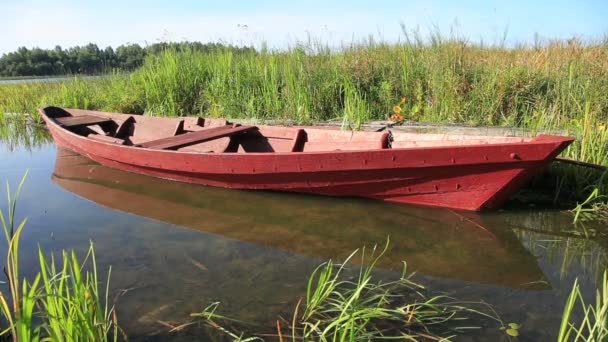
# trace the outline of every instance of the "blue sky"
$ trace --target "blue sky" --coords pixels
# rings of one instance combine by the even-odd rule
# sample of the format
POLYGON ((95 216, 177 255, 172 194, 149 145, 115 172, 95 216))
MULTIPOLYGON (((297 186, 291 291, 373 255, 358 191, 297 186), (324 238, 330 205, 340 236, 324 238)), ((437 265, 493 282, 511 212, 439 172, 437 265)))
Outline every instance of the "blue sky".
POLYGON ((0 53, 11 51, 20 46, 50 48, 58 44, 65 47, 93 42, 102 47, 127 43, 149 44, 160 41, 177 40, 221 41, 235 44, 260 45, 263 41, 272 47, 285 47, 305 39, 308 35, 333 45, 365 38, 370 35, 389 41, 403 39, 400 23, 413 30, 418 28, 423 35, 436 28, 447 34, 454 30, 473 41, 500 42, 506 31, 508 43, 533 41, 535 34, 545 39, 578 36, 586 39, 601 38, 608 32, 608 0, 551 1, 541 0, 483 1, 479 0, 447 1, 432 0, 422 1, 395 0, 353 1, 314 0, 297 2, 272 0, 258 1, 196 1, 128 0, 82 1, 60 0, 51 1, 31 0, 0 0, 0 53))

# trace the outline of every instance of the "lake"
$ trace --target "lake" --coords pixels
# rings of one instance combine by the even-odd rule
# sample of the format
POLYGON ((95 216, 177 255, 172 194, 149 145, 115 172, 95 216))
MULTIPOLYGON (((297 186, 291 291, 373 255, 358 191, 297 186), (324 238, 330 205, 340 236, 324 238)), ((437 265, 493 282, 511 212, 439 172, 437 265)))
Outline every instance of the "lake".
MULTIPOLYGON (((586 223, 585 230, 599 232, 588 239, 576 233, 583 228, 572 225, 572 215, 558 210, 523 208, 508 204, 505 210, 485 213, 458 212, 445 209, 433 209, 356 199, 344 199, 281 193, 228 190, 180 183, 138 175, 102 166, 75 153, 57 148, 46 138, 33 143, 18 141, 0 143, 0 178, 16 186, 27 168, 29 172, 17 210, 18 218, 29 217, 22 239, 21 254, 22 271, 32 274, 37 268, 37 247, 56 254, 63 249, 73 249, 83 256, 91 240, 95 244, 98 266, 102 274, 112 265, 111 292, 116 301, 120 325, 132 340, 204 340, 208 330, 197 327, 178 333, 169 333, 165 322, 186 322, 190 313, 199 312, 212 302, 221 302, 219 313, 254 324, 251 332, 272 332, 278 316, 289 317, 299 299, 305 294, 307 278, 317 265, 328 259, 340 261, 357 248, 382 244, 390 237, 390 249, 378 265, 377 275, 384 279, 399 277, 403 261, 407 261, 408 271, 416 271, 415 280, 426 286, 429 294, 448 294, 459 300, 483 301, 491 305, 505 323, 514 322, 521 324, 519 341, 555 340, 564 304, 576 277, 590 299, 605 266, 608 242, 599 223, 586 223)), ((509 340, 496 324, 483 324, 483 328, 458 337, 457 341, 509 340)), ((0 207, 6 209, 6 197, 2 193, 0 207)))
POLYGON ((58 82, 74 80, 76 78, 81 80, 92 79, 97 79, 107 77, 107 76, 96 75, 86 76, 65 76, 49 77, 29 78, 7 79, 0 79, 0 85, 5 84, 31 83, 36 82, 58 82))

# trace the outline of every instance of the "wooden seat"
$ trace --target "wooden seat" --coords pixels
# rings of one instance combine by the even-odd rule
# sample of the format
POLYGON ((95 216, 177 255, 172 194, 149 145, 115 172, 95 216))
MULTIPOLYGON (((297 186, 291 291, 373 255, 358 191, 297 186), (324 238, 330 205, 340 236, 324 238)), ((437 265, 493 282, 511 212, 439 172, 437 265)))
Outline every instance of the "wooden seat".
POLYGON ((306 133, 304 129, 287 127, 263 126, 254 134, 250 134, 243 136, 238 139, 230 146, 226 152, 250 153, 291 152, 301 152, 306 139, 306 133))
POLYGON ((136 145, 137 147, 141 147, 153 149, 174 149, 203 142, 246 132, 259 129, 255 126, 241 126, 229 125, 231 126, 213 127, 197 131, 159 139, 146 142, 136 145))
POLYGON ((65 127, 72 127, 92 125, 102 124, 113 121, 107 118, 91 115, 80 115, 82 116, 77 116, 59 117, 54 119, 62 126, 65 127))
POLYGON ((304 152, 334 151, 338 150, 342 151, 361 150, 386 149, 391 147, 391 135, 387 132, 348 131, 333 130, 312 128, 306 128, 307 140, 303 147, 304 152))
POLYGON ((121 145, 125 144, 125 140, 118 138, 108 136, 99 134, 89 134, 87 137, 92 140, 94 140, 102 142, 112 143, 121 145))

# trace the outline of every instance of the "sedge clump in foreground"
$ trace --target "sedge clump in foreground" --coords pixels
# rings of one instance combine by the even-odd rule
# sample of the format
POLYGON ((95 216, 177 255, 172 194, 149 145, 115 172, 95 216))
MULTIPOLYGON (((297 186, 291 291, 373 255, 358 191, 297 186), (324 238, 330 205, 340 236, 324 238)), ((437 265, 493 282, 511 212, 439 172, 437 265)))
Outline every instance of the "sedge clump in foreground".
MULTIPOLYGON (((308 281, 306 295, 296 306, 291 320, 279 319, 276 323, 276 333, 271 336, 283 341, 366 341, 387 339, 424 340, 448 340, 452 337, 480 327, 471 322, 471 316, 498 322, 504 328, 502 323, 493 310, 485 303, 459 302, 446 295, 429 296, 425 295, 425 287, 411 280, 412 274, 407 274, 405 262, 401 278, 391 281, 374 280, 374 267, 390 246, 388 241, 380 252, 375 246, 372 250, 371 255, 367 256, 364 248, 361 252, 361 266, 354 270, 347 266, 360 251, 354 251, 342 264, 334 264, 331 260, 318 266, 311 274, 308 281), (472 308, 474 306, 489 308, 492 314, 472 308)), ((242 333, 238 334, 221 324, 242 323, 215 313, 219 305, 215 303, 199 313, 192 314, 192 316, 228 335, 235 341, 247 341, 260 340, 267 335, 259 335, 247 337, 242 333)), ((172 329, 175 331, 197 322, 190 322, 172 329)))

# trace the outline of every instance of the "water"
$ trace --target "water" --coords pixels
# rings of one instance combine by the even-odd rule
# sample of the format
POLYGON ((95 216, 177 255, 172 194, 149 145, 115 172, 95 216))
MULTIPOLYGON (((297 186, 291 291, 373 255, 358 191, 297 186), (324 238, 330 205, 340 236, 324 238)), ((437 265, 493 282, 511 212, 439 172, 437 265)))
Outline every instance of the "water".
MULTIPOLYGON (((133 340, 203 339, 203 329, 193 329, 181 334, 169 334, 165 325, 186 322, 190 313, 200 311, 211 302, 221 301, 220 313, 263 326, 252 330, 269 331, 279 315, 288 317, 305 290, 307 277, 318 264, 330 258, 340 260, 362 245, 382 244, 390 236, 391 248, 379 265, 378 275, 389 278, 400 275, 401 260, 406 260, 410 271, 418 271, 415 280, 427 286, 430 294, 446 293, 461 300, 483 301, 492 305, 505 322, 516 322, 522 325, 520 341, 555 340, 564 302, 577 276, 586 295, 591 296, 605 264, 606 239, 599 224, 588 223, 585 228, 595 233, 593 238, 585 239, 574 233, 570 215, 558 211, 525 209, 479 214, 413 207, 359 199, 340 199, 290 194, 229 190, 183 184, 128 173, 101 166, 69 151, 57 150, 52 143, 0 145, 0 177, 16 185, 27 168, 29 173, 18 208, 18 217, 29 216, 22 240, 21 259, 23 271, 31 273, 37 269, 36 252, 39 244, 48 253, 70 248, 84 254, 90 241, 94 241, 100 270, 112 267, 111 282, 121 325, 133 340)), ((456 340, 508 340, 495 323, 456 340)), ((0 206, 6 207, 6 196, 0 196, 0 206)))
POLYGON ((72 80, 76 77, 81 80, 92 79, 97 79, 102 78, 107 76, 100 76, 70 76, 48 77, 33 78, 11 79, 0 79, 0 85, 5 84, 31 83, 38 82, 59 82, 72 80))

